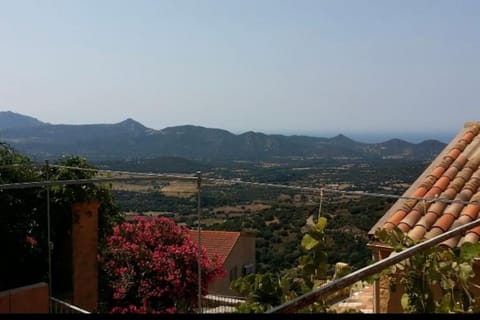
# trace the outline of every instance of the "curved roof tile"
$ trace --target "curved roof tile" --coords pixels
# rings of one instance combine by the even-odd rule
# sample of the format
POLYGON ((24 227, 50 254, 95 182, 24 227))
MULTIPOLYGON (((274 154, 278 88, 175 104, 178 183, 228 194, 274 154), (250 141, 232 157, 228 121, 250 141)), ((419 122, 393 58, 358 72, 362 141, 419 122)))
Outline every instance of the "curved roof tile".
MULTIPOLYGON (((413 199, 399 199, 378 223, 372 227, 369 234, 373 234, 377 228, 391 229, 397 227, 414 239, 431 238, 470 221, 480 218, 480 122, 467 122, 457 135, 436 158, 403 196, 413 199), (449 203, 442 202, 442 200, 457 200, 449 203)), ((444 241, 442 245, 453 247, 466 242, 476 242, 480 240, 480 226, 470 230, 463 235, 444 241)))

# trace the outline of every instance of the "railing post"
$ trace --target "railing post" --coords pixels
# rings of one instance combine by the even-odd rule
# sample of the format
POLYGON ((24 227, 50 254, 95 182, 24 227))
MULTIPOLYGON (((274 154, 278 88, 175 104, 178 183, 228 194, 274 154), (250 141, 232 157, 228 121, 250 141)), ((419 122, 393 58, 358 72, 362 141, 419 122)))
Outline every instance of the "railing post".
MULTIPOLYGON (((46 185, 46 200, 47 222, 47 230, 48 252, 48 283, 49 297, 53 296, 52 295, 52 270, 51 253, 52 249, 51 238, 50 205, 50 187, 46 185)), ((49 180, 49 164, 48 160, 45 161, 46 173, 46 179, 49 180)))
POLYGON ((198 259, 197 257, 198 263, 198 311, 199 313, 203 313, 202 308, 202 303, 201 299, 202 295, 201 271, 201 261, 202 257, 201 242, 201 207, 200 203, 201 189, 201 171, 197 171, 197 216, 198 238, 198 259))

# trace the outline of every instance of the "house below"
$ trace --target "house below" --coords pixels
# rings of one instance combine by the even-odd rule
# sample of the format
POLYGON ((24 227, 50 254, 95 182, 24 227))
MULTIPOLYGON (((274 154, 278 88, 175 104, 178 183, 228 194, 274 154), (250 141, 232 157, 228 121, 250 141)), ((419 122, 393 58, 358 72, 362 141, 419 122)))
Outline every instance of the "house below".
MULTIPOLYGON (((227 272, 226 276, 218 279, 208 287, 209 294, 223 295, 230 296, 238 295, 239 294, 230 289, 230 283, 234 280, 247 274, 255 272, 255 243, 256 239, 254 235, 248 233, 240 232, 214 231, 206 230, 201 230, 200 235, 200 243, 206 249, 210 259, 216 255, 223 260, 222 268, 227 272)), ((190 236, 198 243, 198 230, 189 229, 190 236)))

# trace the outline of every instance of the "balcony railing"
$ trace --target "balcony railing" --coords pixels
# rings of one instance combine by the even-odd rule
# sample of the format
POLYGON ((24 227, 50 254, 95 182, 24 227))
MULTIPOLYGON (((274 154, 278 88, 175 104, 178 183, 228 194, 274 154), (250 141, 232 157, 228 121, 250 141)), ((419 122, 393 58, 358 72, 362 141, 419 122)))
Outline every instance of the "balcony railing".
POLYGON ((244 302, 245 302, 245 298, 241 297, 221 295, 213 293, 202 297, 202 313, 233 313, 237 311, 236 306, 244 302))
POLYGON ((379 273, 385 269, 398 263, 408 258, 413 255, 426 250, 450 238, 463 233, 468 230, 480 225, 480 218, 448 231, 423 242, 417 244, 402 251, 398 252, 363 268, 353 272, 343 277, 325 284, 320 287, 281 305, 277 306, 265 313, 295 313, 299 311, 303 308, 323 299, 327 296, 354 284, 355 282, 364 280, 369 277, 379 273))
POLYGON ((55 314, 90 314, 90 312, 71 304, 56 298, 52 297, 50 297, 50 313, 55 314))
MULTIPOLYGON (((396 254, 358 270, 339 279, 326 283, 322 286, 312 291, 276 307, 265 313, 294 313, 316 302, 349 289, 352 285, 358 281, 362 281, 371 276, 379 273, 383 270, 419 252, 421 252, 450 238, 466 231, 480 225, 480 219, 478 219, 444 233, 438 236, 416 245, 396 254)), ((26 183, 0 184, 0 190, 18 189, 38 187, 45 187, 48 192, 48 186, 59 185, 78 185, 90 183, 123 181, 136 180, 142 181, 159 179, 197 180, 197 195, 200 195, 200 175, 197 178, 188 176, 160 175, 155 176, 125 177, 117 177, 73 180, 49 181, 26 183)), ((90 312, 56 298, 50 296, 50 313, 79 313, 88 314, 90 312)), ((223 298, 217 305, 211 306, 202 298, 203 313, 223 313, 230 312, 238 305, 236 300, 225 303, 223 298), (219 307, 224 308, 221 312, 219 307)), ((293 190, 301 190, 311 192, 316 192, 323 189, 308 187, 301 187, 239 181, 230 181, 218 179, 204 179, 213 182, 224 182, 244 184, 276 188, 285 188, 293 190)), ((198 225, 200 231, 200 202, 198 197, 197 200, 198 225)), ((342 194, 359 195, 354 191, 342 191, 342 194)), ((47 212, 49 217, 49 204, 47 206, 47 212)), ((47 205, 50 199, 47 194, 47 205)), ((342 298, 340 297, 331 303, 333 303, 342 298)), ((47 274, 51 275, 51 269, 47 274)), ((51 263, 49 258, 49 269, 51 263)), ((198 289, 201 293, 200 285, 198 289)))

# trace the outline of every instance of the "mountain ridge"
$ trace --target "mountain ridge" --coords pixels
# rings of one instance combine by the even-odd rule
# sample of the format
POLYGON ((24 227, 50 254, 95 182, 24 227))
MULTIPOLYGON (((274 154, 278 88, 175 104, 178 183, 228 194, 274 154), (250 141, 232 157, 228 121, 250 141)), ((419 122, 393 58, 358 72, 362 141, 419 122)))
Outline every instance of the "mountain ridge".
POLYGON ((265 160, 286 157, 314 157, 325 158, 332 157, 430 159, 441 151, 447 145, 437 140, 426 140, 415 144, 397 138, 379 143, 365 143, 356 141, 342 134, 330 138, 296 135, 267 134, 260 132, 248 131, 237 135, 224 129, 212 128, 189 124, 169 127, 158 130, 149 128, 131 118, 112 124, 48 124, 32 117, 10 112, 0 111, 0 140, 8 143, 20 151, 35 157, 50 159, 67 154, 74 154, 97 160, 105 160, 143 158, 153 158, 161 156, 178 157, 195 160, 265 160))

